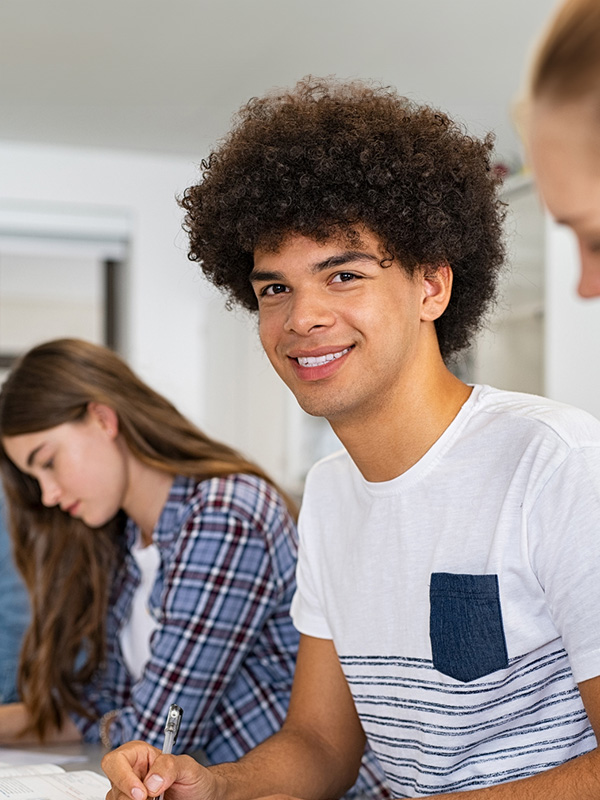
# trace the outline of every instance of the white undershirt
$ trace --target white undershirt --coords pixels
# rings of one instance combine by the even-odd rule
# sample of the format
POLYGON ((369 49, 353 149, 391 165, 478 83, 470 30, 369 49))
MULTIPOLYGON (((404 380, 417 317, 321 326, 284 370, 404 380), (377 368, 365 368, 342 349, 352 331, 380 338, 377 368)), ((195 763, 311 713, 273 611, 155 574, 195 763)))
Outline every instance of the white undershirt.
POLYGON ((153 544, 142 547, 139 534, 138 538, 132 548, 131 553, 141 572, 140 582, 133 596, 130 616, 120 632, 120 641, 122 653, 126 666, 135 680, 139 680, 143 674, 144 668, 150 656, 150 640, 152 634, 159 624, 152 616, 148 609, 150 594, 156 578, 160 562, 160 555, 157 545, 153 544))

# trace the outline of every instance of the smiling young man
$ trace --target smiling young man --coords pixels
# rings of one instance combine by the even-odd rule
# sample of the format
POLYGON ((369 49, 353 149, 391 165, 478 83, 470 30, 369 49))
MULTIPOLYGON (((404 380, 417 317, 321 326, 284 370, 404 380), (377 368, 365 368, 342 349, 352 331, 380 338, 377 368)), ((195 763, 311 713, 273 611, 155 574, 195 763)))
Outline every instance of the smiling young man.
POLYGON ((366 479, 376 481, 389 480, 412 465, 446 428, 470 394, 470 389, 447 370, 440 355, 434 322, 443 313, 450 296, 452 273, 447 265, 411 276, 397 267, 381 268, 386 256, 377 237, 363 229, 358 246, 352 247, 342 239, 320 243, 301 235, 291 235, 274 253, 257 248, 250 280, 258 300, 261 340, 272 364, 307 413, 327 418, 338 436, 352 452, 352 457, 366 479), (427 397, 427 421, 423 420, 422 400, 427 397))
POLYGON ((389 89, 307 80, 292 90, 253 100, 242 111, 230 135, 204 165, 203 180, 182 198, 193 257, 216 285, 226 288, 232 299, 258 312, 260 339, 274 367, 308 413, 326 417, 346 448, 315 465, 307 479, 300 520, 300 552, 292 617, 302 635, 291 702, 283 729, 238 762, 204 769, 188 758, 163 756, 143 743, 131 743, 107 756, 103 764, 114 785, 109 797, 141 799, 169 787, 166 800, 238 800, 278 793, 313 799, 339 797, 355 780, 366 740, 378 757, 394 796, 582 800, 600 797, 600 760, 595 733, 600 730, 600 563, 600 423, 584 413, 544 399, 462 383, 446 366, 453 355, 468 345, 492 299, 502 261, 501 208, 490 162, 491 143, 469 137, 444 114, 409 103, 389 89))

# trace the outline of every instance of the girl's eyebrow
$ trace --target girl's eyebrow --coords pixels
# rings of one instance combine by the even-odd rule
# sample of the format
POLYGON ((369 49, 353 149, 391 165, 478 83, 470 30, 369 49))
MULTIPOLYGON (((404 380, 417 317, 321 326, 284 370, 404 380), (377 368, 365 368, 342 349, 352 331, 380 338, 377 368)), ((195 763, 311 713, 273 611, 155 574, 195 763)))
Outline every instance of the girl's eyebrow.
MULTIPOLYGON (((349 250, 317 262, 310 267, 310 271, 314 274, 333 268, 360 261, 366 260, 380 263, 380 258, 374 254, 361 251, 349 250)), ((285 282, 285 276, 283 272, 277 271, 270 271, 253 269, 249 276, 250 282, 276 281, 285 282)))
POLYGON ((44 444, 42 444, 32 450, 27 459, 26 464, 29 468, 32 466, 36 456, 41 449, 43 448, 44 444))

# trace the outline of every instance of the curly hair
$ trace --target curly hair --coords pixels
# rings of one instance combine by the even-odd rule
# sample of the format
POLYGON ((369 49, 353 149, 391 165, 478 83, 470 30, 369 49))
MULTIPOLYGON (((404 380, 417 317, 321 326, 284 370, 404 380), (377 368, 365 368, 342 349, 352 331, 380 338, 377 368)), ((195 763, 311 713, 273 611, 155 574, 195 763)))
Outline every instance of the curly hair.
POLYGON ((440 111, 410 102, 391 89, 361 82, 344 83, 307 76, 291 91, 278 91, 249 101, 236 116, 232 130, 202 164, 201 181, 185 191, 179 202, 185 212, 184 228, 189 235, 189 259, 199 262, 206 277, 228 294, 230 301, 256 311, 257 301, 249 281, 255 248, 275 250, 289 234, 300 234, 320 242, 337 235, 356 241, 363 226, 378 236, 389 258, 382 261, 382 268, 395 260, 410 274, 420 268, 450 264, 454 275, 452 299, 436 325, 441 354, 447 360, 470 343, 495 295, 499 271, 504 261, 503 223, 504 205, 498 197, 498 182, 491 165, 492 135, 480 140, 466 134, 461 127, 440 111))

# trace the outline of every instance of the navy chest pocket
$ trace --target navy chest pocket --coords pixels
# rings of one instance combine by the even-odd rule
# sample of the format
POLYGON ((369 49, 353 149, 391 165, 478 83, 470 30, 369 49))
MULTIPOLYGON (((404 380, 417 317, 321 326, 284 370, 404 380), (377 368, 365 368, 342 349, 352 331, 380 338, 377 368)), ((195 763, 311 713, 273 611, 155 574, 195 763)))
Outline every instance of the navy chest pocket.
POLYGON ((508 659, 501 610, 497 575, 477 575, 442 573, 432 573, 430 588, 430 635, 434 667, 439 671, 462 682, 470 682, 508 666, 508 659))

